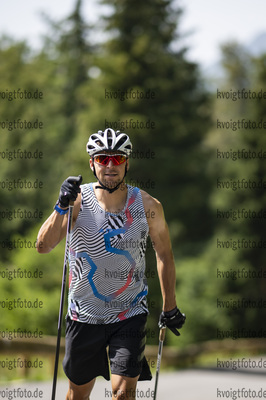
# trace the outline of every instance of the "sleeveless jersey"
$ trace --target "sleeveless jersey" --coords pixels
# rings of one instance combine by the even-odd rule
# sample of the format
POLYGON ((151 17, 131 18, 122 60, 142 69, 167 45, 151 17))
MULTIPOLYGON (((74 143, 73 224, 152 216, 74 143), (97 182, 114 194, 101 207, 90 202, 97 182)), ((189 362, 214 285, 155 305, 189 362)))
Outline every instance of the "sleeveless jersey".
POLYGON ((92 184, 81 185, 81 208, 70 238, 68 314, 71 319, 90 324, 107 324, 121 321, 138 314, 148 313, 146 296, 148 291, 147 282, 145 275, 145 257, 146 243, 149 229, 139 188, 127 185, 128 190, 126 203, 124 209, 119 213, 113 213, 105 212, 97 201, 92 184))

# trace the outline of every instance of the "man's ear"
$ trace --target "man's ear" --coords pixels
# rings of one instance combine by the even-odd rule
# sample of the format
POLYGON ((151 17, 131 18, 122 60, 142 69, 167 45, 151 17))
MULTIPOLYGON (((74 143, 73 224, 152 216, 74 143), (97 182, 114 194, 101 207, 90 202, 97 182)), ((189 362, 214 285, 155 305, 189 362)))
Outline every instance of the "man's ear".
POLYGON ((92 157, 89 162, 90 163, 90 167, 93 172, 94 169, 94 163, 92 157))
POLYGON ((128 157, 126 161, 127 165, 126 163, 127 167, 127 172, 129 169, 129 159, 128 157))

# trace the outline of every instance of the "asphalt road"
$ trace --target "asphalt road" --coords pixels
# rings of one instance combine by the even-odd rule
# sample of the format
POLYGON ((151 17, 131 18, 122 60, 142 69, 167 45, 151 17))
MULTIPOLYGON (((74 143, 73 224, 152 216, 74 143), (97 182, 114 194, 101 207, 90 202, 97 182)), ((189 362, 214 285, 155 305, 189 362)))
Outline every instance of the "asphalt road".
MULTIPOLYGON (((241 400, 252 399, 262 399, 266 398, 266 377, 265 373, 232 372, 212 370, 184 370, 170 373, 160 373, 157 396, 157 400, 208 400, 223 399, 241 400)), ((5 399, 11 400, 14 398, 34 398, 46 400, 51 400, 52 382, 39 382, 25 383, 15 382, 17 383, 2 385, 0 387, 0 400, 5 399), (24 393, 22 397, 22 390, 24 393)), ((101 378, 96 381, 90 400, 106 400, 111 399, 111 388, 110 383, 101 378)), ((152 399, 152 392, 154 388, 154 379, 149 382, 139 382, 137 390, 137 395, 136 399, 152 399)), ((57 381, 57 391, 56 400, 65 400, 65 395, 67 391, 67 381, 63 379, 57 381)))

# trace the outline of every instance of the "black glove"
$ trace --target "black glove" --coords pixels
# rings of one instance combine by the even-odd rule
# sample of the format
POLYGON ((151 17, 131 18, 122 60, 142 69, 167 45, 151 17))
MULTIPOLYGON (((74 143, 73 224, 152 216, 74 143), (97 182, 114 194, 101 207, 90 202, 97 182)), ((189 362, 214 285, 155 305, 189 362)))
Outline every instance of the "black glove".
POLYGON ((70 201, 75 201, 77 197, 78 193, 80 193, 80 185, 82 181, 82 177, 80 174, 78 177, 72 176, 68 177, 63 183, 61 186, 59 196, 58 202, 60 207, 65 208, 69 206, 70 201))
POLYGON ((180 329, 183 325, 185 323, 186 317, 184 313, 183 315, 177 307, 176 306, 173 310, 165 312, 163 310, 162 312, 159 319, 159 323, 158 324, 160 329, 165 326, 169 328, 175 335, 179 336, 180 334, 176 328, 180 329))

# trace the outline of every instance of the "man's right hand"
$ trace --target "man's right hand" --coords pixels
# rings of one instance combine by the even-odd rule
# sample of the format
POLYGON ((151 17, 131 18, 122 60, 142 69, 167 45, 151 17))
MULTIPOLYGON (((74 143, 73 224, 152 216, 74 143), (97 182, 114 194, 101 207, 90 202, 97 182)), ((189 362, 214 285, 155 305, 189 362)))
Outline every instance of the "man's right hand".
POLYGON ((80 186, 82 182, 82 176, 80 175, 78 176, 71 176, 66 179, 61 186, 58 200, 60 208, 65 208, 69 207, 70 200, 71 201, 75 201, 77 197, 78 193, 80 193, 80 186))

